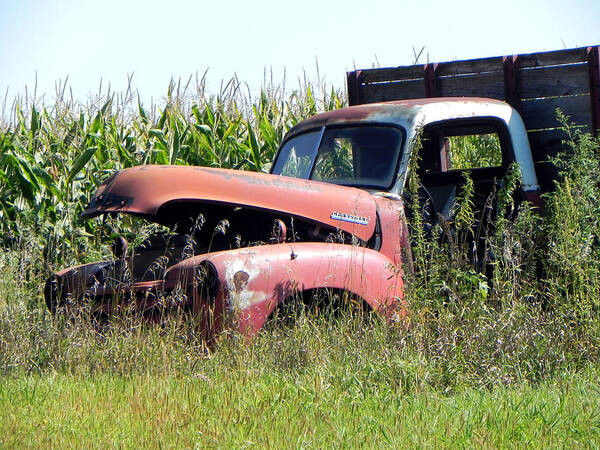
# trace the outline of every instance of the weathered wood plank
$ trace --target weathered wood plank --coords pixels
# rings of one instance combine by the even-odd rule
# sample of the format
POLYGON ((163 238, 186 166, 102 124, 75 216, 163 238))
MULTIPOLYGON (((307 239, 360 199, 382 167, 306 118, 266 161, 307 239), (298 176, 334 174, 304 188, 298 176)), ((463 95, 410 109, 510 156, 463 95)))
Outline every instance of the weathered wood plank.
POLYGON ((558 169, 548 160, 559 152, 566 149, 562 142, 567 136, 563 130, 559 129, 552 129, 550 130, 544 130, 529 132, 528 135, 532 152, 532 156, 534 160, 536 173, 538 179, 538 183, 544 192, 553 189, 553 181, 558 178, 558 169))
POLYGON ((384 68, 361 70, 363 77, 365 83, 371 83, 392 81, 409 80, 424 77, 424 69, 423 65, 414 65, 412 66, 404 66, 388 68, 384 68))
MULTIPOLYGON (((521 110, 528 130, 559 127, 554 110, 560 107, 576 124, 588 126, 592 120, 592 116, 589 95, 589 72, 587 62, 587 48, 581 48, 519 55, 518 62, 519 87, 522 100, 521 110)), ((494 98, 504 100, 505 93, 502 57, 494 57, 470 60, 438 63, 436 70, 436 89, 439 96, 461 96, 494 98)), ((356 91, 360 93, 360 101, 367 103, 400 99, 420 98, 426 96, 423 64, 390 68, 363 70, 356 91)))
POLYGON ((370 103, 395 100, 421 98, 425 96, 424 85, 424 80, 413 80, 411 81, 395 82, 363 85, 362 88, 361 100, 365 103, 370 103))
POLYGON ((556 118, 556 109, 559 108, 562 112, 568 116, 570 121, 576 125, 582 125, 589 126, 591 123, 591 108, 589 95, 581 95, 577 96, 550 98, 545 98, 525 101, 521 103, 523 119, 528 130, 534 130, 550 128, 559 128, 561 125, 556 118))
MULTIPOLYGON (((544 191, 548 191, 554 188, 553 181, 558 179, 558 170, 549 160, 562 151, 568 151, 568 147, 562 142, 568 138, 566 131, 559 129, 548 129, 546 130, 532 131, 528 133, 532 154, 535 164, 535 168, 539 184, 544 191)), ((583 132, 591 132, 590 126, 578 128, 583 132)))
MULTIPOLYGON (((589 79, 587 65, 583 64, 547 67, 542 68, 519 70, 519 74, 521 78, 521 93, 523 99, 558 96, 586 94, 589 90, 589 79)), ((445 96, 481 96, 491 98, 504 99, 502 71, 455 76, 447 75, 439 77, 440 95, 445 96)), ((376 90, 387 83, 378 83, 369 87, 369 91, 376 90)), ((422 78, 410 80, 416 83, 422 82, 422 78)), ((367 89, 364 85, 360 89, 367 89)), ((398 96, 400 91, 395 90, 398 96)))
MULTIPOLYGON (((493 71, 502 71, 502 57, 487 58, 459 61, 442 62, 438 64, 437 72, 438 76, 474 74, 493 71)), ((411 65, 386 68, 371 69, 361 70, 365 83, 370 83, 407 80, 419 78, 423 78, 424 70, 424 65, 411 65)))
MULTIPOLYGON (((473 97, 483 97, 504 100, 504 86, 502 73, 496 72, 476 74, 459 76, 439 77, 439 96, 458 97, 462 96, 473 97)), ((419 98, 425 96, 424 83, 423 79, 386 83, 378 83, 362 85, 362 102, 369 103, 390 100, 419 98)))
MULTIPOLYGON (((529 131, 528 136, 534 161, 546 161, 550 156, 554 156, 560 151, 569 149, 562 142, 568 138, 567 132, 561 128, 557 128, 553 129, 549 129, 529 131)), ((591 126, 578 126, 577 129, 582 132, 587 133, 591 132, 591 126)))
POLYGON ((562 140, 566 139, 567 135, 565 131, 559 128, 555 128, 551 129, 535 130, 527 132, 532 150, 532 153, 539 154, 544 154, 543 148, 549 144, 554 145, 557 141, 559 144, 562 140))
POLYGON ((441 76, 455 75, 476 74, 486 72, 492 72, 496 71, 501 72, 503 68, 502 63, 502 57, 490 57, 487 58, 448 62, 440 63, 438 65, 437 73, 441 76))
MULTIPOLYGON (((587 47, 518 55, 520 68, 528 68, 587 62, 587 47)), ((498 56, 467 60, 442 62, 438 64, 438 72, 440 76, 468 74, 502 70, 502 56, 498 56)), ((361 69, 366 83, 372 83, 386 81, 395 81, 419 78, 423 76, 423 64, 369 69, 361 69)))
POLYGON ((538 184, 543 192, 548 192, 553 190, 554 186, 554 180, 558 180, 558 170, 555 165, 547 160, 541 161, 535 161, 534 164, 536 174, 538 182, 538 184))
MULTIPOLYGON (((538 67, 579 63, 587 62, 587 47, 580 48, 518 55, 520 67, 524 69, 538 67)), ((491 57, 458 61, 446 61, 438 64, 438 72, 440 76, 468 74, 502 70, 502 56, 491 57)), ((408 80, 423 77, 423 64, 361 70, 366 83, 372 83, 386 81, 408 80)))
POLYGON ((446 96, 453 97, 457 96, 480 97, 491 98, 503 100, 505 95, 504 88, 504 80, 502 72, 490 72, 486 73, 457 76, 440 77, 439 82, 439 92, 440 96, 446 96))
POLYGON ((554 65, 568 64, 581 62, 585 62, 587 59, 587 47, 581 47, 579 48, 544 52, 540 52, 529 54, 525 54, 519 55, 519 63, 522 68, 536 67, 554 65))
POLYGON ((587 94, 589 91, 589 77, 587 64, 572 64, 574 65, 555 66, 530 69, 523 69, 519 70, 519 75, 521 79, 521 95, 522 99, 571 95, 587 94))

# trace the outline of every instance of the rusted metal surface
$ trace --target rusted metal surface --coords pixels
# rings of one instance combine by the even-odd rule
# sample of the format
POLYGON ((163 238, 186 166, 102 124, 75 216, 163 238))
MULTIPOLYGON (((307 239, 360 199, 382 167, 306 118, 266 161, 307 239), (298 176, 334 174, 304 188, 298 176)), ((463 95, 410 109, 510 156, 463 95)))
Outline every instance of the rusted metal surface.
POLYGON ((44 294, 47 306, 52 311, 56 310, 57 303, 62 301, 69 295, 75 298, 78 298, 85 294, 89 284, 90 277, 109 264, 106 262, 97 262, 63 269, 53 274, 46 282, 44 289, 44 294))
POLYGON ((521 103, 520 80, 518 68, 519 68, 519 58, 517 54, 513 56, 508 56, 503 58, 504 83, 505 89, 505 101, 521 113, 521 103))
MULTIPOLYGON (((200 205, 199 210, 219 216, 207 218, 211 226, 235 218, 244 225, 247 217, 258 222, 252 226, 261 242, 248 241, 238 248, 229 241, 214 249, 210 231, 195 230, 195 241, 209 237, 210 242, 196 242, 194 253, 172 259, 160 274, 148 278, 146 268, 156 249, 141 252, 129 263, 124 255, 127 241, 117 241, 114 261, 81 266, 57 272, 48 282, 46 298, 51 309, 71 298, 85 297, 94 305, 110 310, 116 299, 150 315, 164 306, 187 308, 195 313, 208 341, 226 327, 232 327, 249 336, 254 335, 281 303, 302 293, 322 289, 331 289, 349 293, 392 320, 401 320, 406 313, 404 297, 403 270, 412 266, 412 256, 403 203, 403 187, 414 140, 421 126, 445 124, 449 121, 487 120, 505 127, 510 140, 511 156, 521 169, 523 197, 535 203, 540 198, 525 127, 518 113, 505 102, 479 98, 432 98, 363 105, 321 114, 299 124, 288 133, 287 138, 316 128, 342 124, 383 124, 400 128, 405 135, 402 151, 393 154, 400 161, 390 161, 397 173, 395 184, 386 193, 276 175, 197 167, 175 166, 140 166, 120 171, 102 184, 82 216, 88 218, 110 213, 122 213, 138 215, 160 223, 172 225, 180 223, 168 214, 194 214, 189 205, 200 205), (178 292, 184 292, 182 299, 163 300, 178 292), (128 269, 135 275, 129 278, 118 275, 128 269), (253 212, 251 216, 236 216, 240 210, 253 212), (177 203, 185 207, 168 209, 177 203)), ((172 248, 182 249, 179 242, 172 248)))
POLYGON ((367 192, 353 188, 275 175, 210 168, 182 166, 139 166, 121 171, 107 183, 100 186, 88 208, 83 212, 82 217, 87 218, 111 212, 135 214, 150 217, 155 216, 161 207, 167 203, 180 201, 213 202, 262 209, 304 218, 344 230, 364 240, 368 240, 373 233, 376 214, 375 203, 367 192), (351 221, 344 217, 355 217, 366 219, 351 221))
POLYGON ((594 134, 597 135, 600 129, 600 52, 598 46, 588 47, 588 64, 589 78, 590 98, 592 113, 592 126, 594 134))
POLYGON ((442 120, 441 114, 445 114, 445 119, 476 115, 481 110, 481 106, 500 105, 507 106, 504 102, 487 98, 439 97, 437 98, 424 98, 405 100, 400 100, 378 103, 365 104, 342 109, 325 112, 301 122, 292 128, 286 135, 287 139, 309 130, 319 128, 324 126, 357 123, 388 124, 395 124, 399 126, 406 126, 425 116, 432 114, 442 120), (467 112, 459 105, 467 105, 467 112))
POLYGON ((419 127, 452 120, 480 118, 493 119, 503 122, 511 138, 515 161, 521 169, 522 186, 524 190, 534 190, 539 188, 533 162, 531 149, 528 141, 526 128, 518 112, 504 101, 482 98, 440 97, 434 98, 402 100, 361 105, 320 114, 295 126, 287 135, 287 139, 312 129, 316 126, 329 126, 355 124, 380 124, 395 125, 407 131, 397 183, 390 191, 400 195, 404 185, 404 177, 411 154, 410 145, 419 127))
MULTIPOLYGON (((226 326, 233 327, 243 334, 252 336, 262 327, 273 311, 280 303, 307 290, 331 288, 350 292, 364 300, 369 306, 391 320, 399 320, 406 315, 406 307, 403 301, 403 283, 400 259, 392 260, 382 253, 368 249, 347 244, 309 243, 285 243, 204 254, 184 260, 168 269, 164 279, 134 283, 130 285, 90 285, 84 282, 86 266, 62 270, 58 276, 63 280, 62 288, 73 297, 85 294, 92 304, 100 305, 96 309, 106 312, 115 307, 115 300, 103 304, 103 299, 120 299, 140 312, 149 311, 159 306, 161 295, 182 287, 190 294, 187 301, 177 304, 178 307, 193 306, 193 313, 198 316, 207 337, 216 335, 226 326), (213 267, 217 285, 212 299, 202 295, 207 291, 196 283, 196 269, 207 262, 213 267), (80 282, 79 286, 71 282, 75 279, 80 282)), ((397 250, 390 242, 386 244, 394 254, 397 250)))
POLYGON ((391 260, 395 267, 400 268, 404 265, 412 266, 412 258, 409 235, 404 210, 402 198, 386 198, 383 196, 374 196, 377 204, 377 211, 381 228, 381 246, 378 250, 391 260))
POLYGON ((167 268, 163 276, 155 280, 122 282, 116 272, 127 268, 124 261, 92 264, 66 269, 56 273, 49 281, 46 297, 51 309, 79 298, 86 298, 96 313, 109 314, 116 308, 132 309, 152 319, 162 307, 190 308, 196 317, 208 342, 226 327, 232 327, 249 336, 257 332, 280 303, 303 292, 319 289, 334 289, 351 293, 391 320, 399 320, 407 313, 403 298, 402 268, 410 255, 409 242, 401 204, 397 197, 387 198, 357 189, 270 175, 201 168, 152 166, 129 169, 112 176, 99 190, 83 215, 89 217, 107 213, 137 214, 153 219, 164 204, 181 199, 209 203, 220 203, 282 212, 348 232, 366 241, 375 234, 375 224, 379 220, 375 250, 355 245, 321 242, 286 242, 288 231, 284 220, 276 219, 273 224, 273 243, 251 247, 203 253, 183 260, 167 268), (177 290, 186 293, 185 300, 176 302, 164 299, 177 290), (209 265, 213 270, 208 278, 198 279, 198 268, 209 265), (206 286, 212 283, 215 287, 209 296, 206 286))
POLYGON ((544 212, 544 207, 545 207, 541 191, 539 190, 526 191, 522 191, 523 199, 529 202, 536 208, 538 213, 543 214, 544 212))
POLYGON ((439 87, 438 78, 437 74, 438 64, 433 63, 431 64, 424 64, 424 69, 425 97, 431 98, 439 96, 439 87))

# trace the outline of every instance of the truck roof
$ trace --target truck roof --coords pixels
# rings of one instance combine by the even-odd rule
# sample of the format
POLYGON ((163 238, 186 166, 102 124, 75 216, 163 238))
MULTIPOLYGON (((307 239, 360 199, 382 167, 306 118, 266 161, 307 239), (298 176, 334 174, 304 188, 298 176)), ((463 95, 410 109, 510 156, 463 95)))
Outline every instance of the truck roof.
POLYGON ((524 190, 538 189, 538 185, 525 126, 518 112, 506 102, 494 99, 471 97, 438 97, 430 98, 391 101, 387 102, 358 105, 322 113, 301 122, 291 129, 286 136, 285 140, 304 132, 325 126, 356 124, 366 124, 397 125, 403 128, 409 136, 414 134, 418 127, 430 124, 451 120, 474 118, 489 118, 503 121, 510 132, 515 161, 519 164, 522 170, 522 185, 524 190))
POLYGON ((287 134, 288 138, 299 133, 327 125, 336 125, 352 123, 375 123, 396 124, 406 128, 412 127, 418 124, 426 124, 451 119, 458 119, 476 116, 501 118, 508 123, 515 112, 511 106, 504 102, 495 99, 464 97, 439 97, 407 100, 400 100, 378 103, 358 105, 322 113, 305 120, 293 127, 287 134))

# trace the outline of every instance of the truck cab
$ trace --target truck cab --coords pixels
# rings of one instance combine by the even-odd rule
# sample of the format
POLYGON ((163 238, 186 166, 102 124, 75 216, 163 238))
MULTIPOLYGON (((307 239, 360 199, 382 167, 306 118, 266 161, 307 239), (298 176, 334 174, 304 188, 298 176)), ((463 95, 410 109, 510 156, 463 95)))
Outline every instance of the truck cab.
POLYGON ((283 142, 272 166, 271 173, 365 189, 371 193, 401 199, 404 194, 411 157, 417 159, 419 177, 434 213, 450 218, 457 193, 467 171, 474 183, 476 195, 486 198, 514 163, 518 169, 521 181, 519 190, 522 197, 537 205, 541 204, 540 193, 526 130, 519 113, 506 103, 491 99, 454 97, 395 101, 355 106, 321 114, 300 123, 290 130, 283 142))

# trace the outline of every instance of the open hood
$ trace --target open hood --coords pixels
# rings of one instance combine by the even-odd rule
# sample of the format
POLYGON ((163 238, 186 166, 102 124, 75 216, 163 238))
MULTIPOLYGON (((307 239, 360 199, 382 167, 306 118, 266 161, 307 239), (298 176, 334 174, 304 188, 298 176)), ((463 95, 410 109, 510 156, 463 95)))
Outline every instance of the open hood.
POLYGON ((154 219, 162 206, 175 202, 205 202, 225 204, 266 210, 303 218, 341 229, 366 241, 373 235, 376 219, 376 205, 368 192, 358 189, 319 182, 268 174, 191 166, 167 166, 145 165, 122 170, 104 181, 81 216, 85 219, 112 212, 127 213, 154 219))

